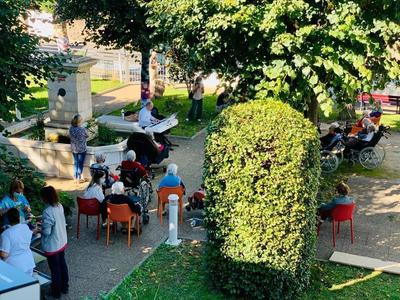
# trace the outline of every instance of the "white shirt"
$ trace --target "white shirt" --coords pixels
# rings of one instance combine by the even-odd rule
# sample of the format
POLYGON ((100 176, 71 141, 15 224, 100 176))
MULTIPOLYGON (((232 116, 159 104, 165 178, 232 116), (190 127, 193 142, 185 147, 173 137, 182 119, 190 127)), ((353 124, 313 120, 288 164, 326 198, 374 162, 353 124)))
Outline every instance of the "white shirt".
POLYGON ((146 127, 151 125, 155 122, 153 122, 154 118, 151 114, 151 110, 150 112, 146 107, 144 107, 140 110, 139 115, 139 126, 142 127, 146 127))
POLYGON ((89 199, 96 198, 100 203, 103 202, 103 201, 105 197, 103 193, 102 187, 96 184, 93 184, 92 186, 87 189, 86 190, 83 196, 85 199, 89 199))
POLYGON ((363 140, 363 141, 370 142, 374 136, 374 132, 371 132, 367 134, 367 135, 363 140))
POLYGON ((32 276, 33 269, 35 266, 33 255, 30 249, 30 245, 32 236, 32 232, 26 224, 21 224, 21 223, 12 226, 3 232, 1 236, 0 250, 4 252, 8 253, 9 256, 5 259, 5 262, 13 266, 21 271, 26 273, 31 276, 32 276))

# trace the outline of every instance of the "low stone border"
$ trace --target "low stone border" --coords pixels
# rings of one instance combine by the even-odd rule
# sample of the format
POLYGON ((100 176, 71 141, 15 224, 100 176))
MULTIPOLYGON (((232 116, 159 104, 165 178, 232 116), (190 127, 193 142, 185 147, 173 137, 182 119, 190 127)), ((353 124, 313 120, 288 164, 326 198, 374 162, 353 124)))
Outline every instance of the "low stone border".
POLYGON ((167 135, 167 137, 175 138, 178 139, 189 140, 193 140, 206 131, 207 127, 205 127, 199 131, 192 136, 190 137, 174 135, 167 135))

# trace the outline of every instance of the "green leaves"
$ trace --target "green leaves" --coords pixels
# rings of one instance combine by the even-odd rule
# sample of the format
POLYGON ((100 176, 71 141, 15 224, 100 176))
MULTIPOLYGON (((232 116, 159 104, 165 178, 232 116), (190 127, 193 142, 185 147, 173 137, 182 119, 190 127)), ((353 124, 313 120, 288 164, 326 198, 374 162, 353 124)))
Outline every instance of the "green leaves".
MULTIPOLYGON (((270 98, 234 105, 221 113, 209 127, 206 142, 205 153, 204 176, 207 193, 206 200, 206 222, 208 237, 206 260, 212 283, 217 287, 233 295, 248 299, 293 299, 307 286, 315 250, 315 216, 319 171, 319 142, 315 127, 300 114, 288 105, 270 98)), ((281 62, 275 62, 275 66, 282 67, 281 62)))
POLYGON ((300 1, 279 0, 267 1, 224 1, 206 0, 202 1, 184 0, 154 0, 149 2, 148 24, 153 24, 155 41, 172 44, 179 40, 179 48, 193 52, 194 64, 200 66, 206 73, 214 71, 231 79, 238 79, 238 86, 236 90, 242 100, 274 95, 302 112, 311 106, 311 99, 315 99, 323 92, 326 96, 323 108, 327 114, 332 108, 327 105, 340 105, 354 100, 355 93, 361 88, 368 93, 375 82, 377 86, 382 86, 390 80, 399 79, 399 73, 392 63, 393 59, 388 47, 392 48, 395 41, 400 40, 400 6, 396 0, 385 0, 384 6, 380 1, 300 1), (332 88, 337 96, 334 102, 328 95, 327 88, 332 88))
POLYGON ((27 12, 29 1, 20 1, 4 0, 0 2, 0 38, 1 42, 0 55, 0 120, 7 121, 11 121, 15 116, 15 105, 22 103, 24 96, 30 92, 28 86, 29 82, 28 77, 40 82, 52 76, 55 69, 60 66, 60 62, 58 58, 38 51, 38 38, 27 34, 26 26, 20 16, 27 12))

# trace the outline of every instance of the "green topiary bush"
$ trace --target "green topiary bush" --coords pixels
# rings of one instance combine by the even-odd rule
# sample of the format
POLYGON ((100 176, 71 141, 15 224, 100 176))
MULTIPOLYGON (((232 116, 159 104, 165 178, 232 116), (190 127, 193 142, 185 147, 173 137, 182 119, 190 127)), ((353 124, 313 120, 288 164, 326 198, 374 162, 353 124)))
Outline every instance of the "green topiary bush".
POLYGON ((205 165, 204 176, 207 193, 206 206, 206 225, 208 232, 208 239, 206 261, 212 282, 219 288, 231 294, 251 299, 293 299, 308 285, 311 264, 315 253, 316 229, 316 197, 320 172, 319 159, 319 142, 316 128, 298 112, 281 102, 269 101, 253 101, 228 108, 221 113, 209 127, 205 150, 205 165))

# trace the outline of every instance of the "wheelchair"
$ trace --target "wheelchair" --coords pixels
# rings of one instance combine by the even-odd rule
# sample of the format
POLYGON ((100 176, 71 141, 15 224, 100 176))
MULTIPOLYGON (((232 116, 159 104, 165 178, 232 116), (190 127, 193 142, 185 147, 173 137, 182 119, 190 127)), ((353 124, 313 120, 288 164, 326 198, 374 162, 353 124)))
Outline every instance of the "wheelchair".
POLYGON ((119 165, 116 170, 120 170, 120 179, 124 184, 126 192, 130 195, 134 195, 138 197, 143 210, 142 215, 142 224, 148 224, 150 217, 148 211, 148 207, 150 202, 151 202, 153 190, 151 182, 149 178, 140 176, 135 168, 129 170, 123 169, 119 165))
POLYGON ((344 134, 339 134, 337 139, 327 147, 321 149, 321 169, 323 173, 331 173, 337 170, 340 164, 344 159, 348 160, 349 164, 353 165, 356 163, 360 163, 364 169, 372 170, 380 166, 385 158, 386 154, 385 148, 381 145, 377 145, 382 137, 388 138, 390 128, 383 125, 380 125, 378 130, 370 142, 358 141, 356 144, 348 142, 350 141, 349 137, 344 134))

